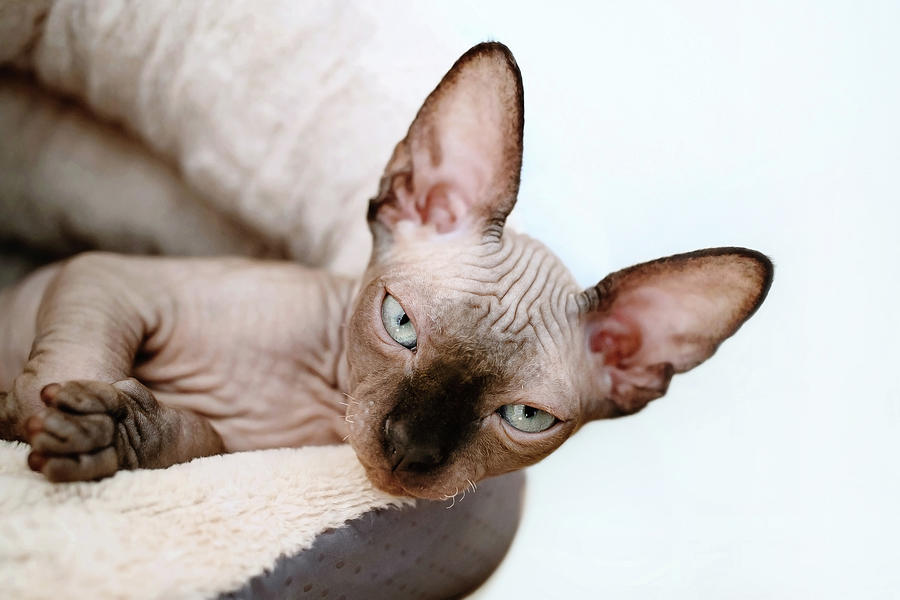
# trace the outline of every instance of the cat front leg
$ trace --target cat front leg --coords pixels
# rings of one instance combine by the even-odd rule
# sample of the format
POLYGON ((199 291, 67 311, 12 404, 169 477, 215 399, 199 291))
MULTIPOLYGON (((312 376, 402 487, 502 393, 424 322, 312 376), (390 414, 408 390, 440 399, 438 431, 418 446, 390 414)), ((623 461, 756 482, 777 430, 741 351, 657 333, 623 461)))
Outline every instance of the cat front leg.
POLYGON ((6 295, 7 305, 22 309, 2 316, 7 326, 22 323, 31 327, 33 342, 20 371, 0 399, 0 437, 25 441, 34 447, 28 464, 54 481, 89 480, 108 476, 123 468, 157 468, 224 451, 222 440, 205 417, 181 408, 160 404, 152 391, 132 377, 133 363, 145 337, 159 328, 161 291, 172 286, 153 261, 94 253, 82 255, 53 268, 33 290, 27 281, 6 295))

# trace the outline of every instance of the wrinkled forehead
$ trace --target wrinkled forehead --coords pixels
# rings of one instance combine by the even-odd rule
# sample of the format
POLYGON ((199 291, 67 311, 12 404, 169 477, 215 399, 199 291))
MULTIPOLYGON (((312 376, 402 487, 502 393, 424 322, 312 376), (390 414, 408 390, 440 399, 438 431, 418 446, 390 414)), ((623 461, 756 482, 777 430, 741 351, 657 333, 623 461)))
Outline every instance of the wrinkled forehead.
POLYGON ((514 367, 538 353, 553 354, 553 348, 547 346, 564 340, 571 300, 579 289, 561 262, 542 244, 525 236, 505 235, 501 243, 493 244, 452 243, 399 245, 389 262, 380 265, 378 276, 389 292, 399 300, 415 323, 423 347, 443 347, 446 351, 465 352, 478 362, 486 361, 500 368, 514 367))
POLYGON ((442 355, 459 357, 459 368, 498 375, 513 372, 521 372, 525 365, 532 363, 539 348, 534 332, 527 327, 518 331, 497 327, 495 315, 490 309, 490 299, 484 296, 454 290, 449 292, 437 311, 428 333, 429 346, 442 355))

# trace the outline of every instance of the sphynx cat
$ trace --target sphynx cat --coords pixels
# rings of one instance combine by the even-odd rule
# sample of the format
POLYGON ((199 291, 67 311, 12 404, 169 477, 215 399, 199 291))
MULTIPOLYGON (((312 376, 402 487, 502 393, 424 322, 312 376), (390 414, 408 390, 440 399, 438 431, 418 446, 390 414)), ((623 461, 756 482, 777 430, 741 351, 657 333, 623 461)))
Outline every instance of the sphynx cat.
POLYGON ((707 249, 640 264, 612 274, 587 290, 580 289, 564 266, 542 243, 503 227, 517 197, 522 154, 523 92, 520 73, 510 52, 500 43, 485 43, 466 52, 431 93, 389 161, 367 214, 375 245, 364 276, 356 280, 284 262, 229 258, 199 259, 131 257, 91 252, 42 269, 0 295, 0 391, 0 436, 30 442, 29 466, 53 481, 89 480, 109 476, 121 469, 158 468, 223 451, 350 442, 373 483, 388 492, 427 498, 443 498, 482 479, 539 462, 588 421, 632 414, 665 393, 672 377, 702 363, 760 307, 772 280, 773 266, 763 254, 742 248, 707 249))

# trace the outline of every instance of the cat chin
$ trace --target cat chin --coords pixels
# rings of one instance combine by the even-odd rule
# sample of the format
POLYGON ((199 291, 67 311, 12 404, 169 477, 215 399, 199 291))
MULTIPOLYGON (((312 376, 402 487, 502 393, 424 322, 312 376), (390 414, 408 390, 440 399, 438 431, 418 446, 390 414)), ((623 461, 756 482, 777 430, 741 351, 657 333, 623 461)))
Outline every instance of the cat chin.
POLYGON ((406 490, 389 476, 384 476, 381 472, 374 476, 370 471, 368 474, 370 481, 380 490, 389 494, 399 496, 412 496, 406 490))
POLYGON ((360 464, 364 467, 365 473, 370 482, 379 490, 392 495, 410 497, 429 500, 446 500, 453 497, 454 493, 460 493, 469 485, 467 481, 463 482, 462 487, 456 487, 446 484, 443 480, 448 478, 449 473, 428 475, 405 472, 395 472, 391 470, 382 456, 376 454, 374 458, 365 451, 364 441, 351 434, 349 440, 355 451, 360 464))
POLYGON ((411 482, 402 482, 392 471, 370 467, 364 464, 367 477, 376 488, 391 495, 410 497, 428 500, 446 500, 453 495, 452 489, 449 495, 440 489, 428 485, 418 484, 411 482))

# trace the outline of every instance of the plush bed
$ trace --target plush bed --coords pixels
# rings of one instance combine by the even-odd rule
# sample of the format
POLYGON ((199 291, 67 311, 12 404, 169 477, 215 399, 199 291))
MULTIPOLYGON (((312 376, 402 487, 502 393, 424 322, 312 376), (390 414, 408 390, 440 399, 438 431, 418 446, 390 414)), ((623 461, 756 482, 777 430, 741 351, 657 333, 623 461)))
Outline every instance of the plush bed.
POLYGON ((109 479, 90 483, 52 484, 26 468, 27 445, 0 441, 0 574, 5 597, 25 599, 60 598, 326 598, 456 598, 477 587, 496 568, 511 542, 519 518, 524 480, 521 473, 497 478, 446 501, 423 501, 389 496, 371 487, 349 446, 270 450, 211 457, 161 470, 124 471, 109 479))

